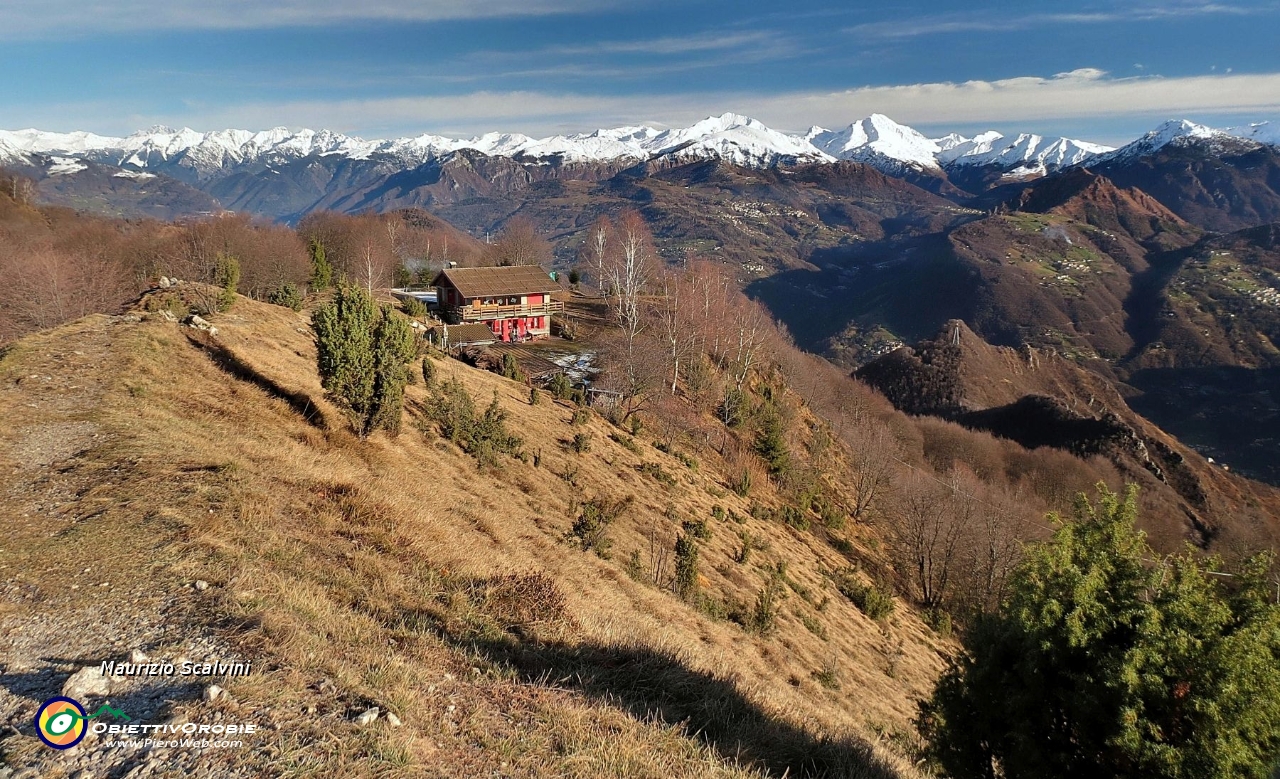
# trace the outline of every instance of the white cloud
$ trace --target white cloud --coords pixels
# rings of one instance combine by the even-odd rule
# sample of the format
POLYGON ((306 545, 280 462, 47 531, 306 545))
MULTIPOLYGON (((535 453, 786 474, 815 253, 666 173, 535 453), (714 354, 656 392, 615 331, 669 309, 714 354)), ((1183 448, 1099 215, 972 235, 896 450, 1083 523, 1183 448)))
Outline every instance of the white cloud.
POLYGON ((962 13, 860 24, 844 30, 865 39, 904 39, 931 35, 978 32, 1012 32, 1045 27, 1130 22, 1146 22, 1212 15, 1228 15, 1239 16, 1273 12, 1275 8, 1238 6, 1216 3, 1188 3, 1184 2, 1095 12, 1039 13, 1003 17, 989 13, 962 13))
POLYGON ((345 0, 127 0, 20 0, 16 2, 0 2, 0 38, 9 39, 76 34, 175 29, 246 29, 297 26, 309 27, 356 21, 431 21, 455 19, 513 17, 589 11, 618 4, 621 0, 416 0, 410 3, 397 0, 362 0, 358 4, 345 0))
POLYGON ((737 33, 713 32, 684 36, 674 36, 637 40, 605 41, 577 46, 553 46, 529 52, 519 52, 520 56, 620 54, 645 54, 664 55, 683 54, 695 52, 718 51, 775 43, 779 36, 771 31, 749 31, 737 33))
POLYGON ((1108 78, 1102 71, 1086 68, 1050 77, 1022 77, 993 81, 976 81, 859 88, 833 93, 780 95, 764 99, 755 110, 763 117, 804 116, 828 117, 821 122, 840 123, 875 111, 908 123, 930 124, 1079 119, 1142 115, 1165 116, 1206 113, 1229 114, 1259 114, 1280 111, 1280 73, 1219 75, 1177 78, 1144 77, 1108 78))
POLYGON ((1015 123, 1044 125, 1056 122, 1088 123, 1121 117, 1157 120, 1184 116, 1237 115, 1246 121, 1280 113, 1280 73, 1207 75, 1181 78, 1142 77, 1114 78, 1097 69, 1083 68, 1049 77, 1026 76, 993 81, 948 82, 890 86, 868 86, 833 92, 749 93, 697 93, 632 96, 485 91, 449 96, 379 97, 363 99, 257 102, 223 106, 193 103, 178 114, 126 114, 128 106, 44 106, 35 114, 18 113, 20 122, 54 129, 126 132, 155 123, 209 129, 232 127, 251 129, 279 126, 326 128, 373 137, 433 132, 454 135, 504 131, 541 135, 647 122, 661 126, 685 125, 706 116, 731 111, 750 115, 780 130, 801 131, 811 124, 839 127, 876 111, 908 124, 936 126, 1015 123), (112 126, 102 126, 102 116, 115 116, 112 126))

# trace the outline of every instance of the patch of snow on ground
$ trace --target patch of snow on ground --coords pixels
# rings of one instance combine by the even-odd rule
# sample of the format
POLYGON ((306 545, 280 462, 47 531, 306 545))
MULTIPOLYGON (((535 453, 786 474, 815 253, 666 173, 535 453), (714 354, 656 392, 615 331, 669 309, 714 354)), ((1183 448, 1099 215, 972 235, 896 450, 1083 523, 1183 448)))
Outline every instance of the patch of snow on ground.
POLYGON ((51 164, 48 170, 49 175, 66 175, 76 173, 87 169, 88 166, 76 159, 67 157, 59 157, 55 156, 50 158, 51 164))
POLYGON ((584 351, 578 353, 546 354, 547 359, 564 369, 565 373, 571 380, 579 382, 588 380, 593 375, 600 372, 600 368, 596 367, 594 363, 596 352, 592 351, 584 351))

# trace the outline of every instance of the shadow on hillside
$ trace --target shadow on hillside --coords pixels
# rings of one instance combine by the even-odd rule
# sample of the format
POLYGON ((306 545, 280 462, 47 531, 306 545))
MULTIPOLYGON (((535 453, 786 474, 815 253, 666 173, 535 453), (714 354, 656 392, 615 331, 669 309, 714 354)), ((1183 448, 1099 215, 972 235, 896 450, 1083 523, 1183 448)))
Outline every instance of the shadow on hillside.
POLYGON ((898 773, 874 755, 870 746, 859 740, 835 740, 817 736, 791 724, 774 719, 744 697, 730 682, 687 667, 672 655, 648 649, 585 645, 490 642, 464 645, 513 670, 522 682, 574 690, 622 709, 634 717, 682 727, 686 733, 708 745, 723 758, 777 777, 856 777, 864 779, 897 779, 898 773))
MULTIPOLYGON (((202 689, 201 681, 185 677, 163 677, 141 677, 113 683, 111 694, 105 698, 94 697, 82 698, 78 701, 91 711, 106 701, 140 722, 151 721, 169 708, 173 702, 199 699, 202 689)), ((0 686, 15 697, 37 702, 61 695, 63 686, 72 673, 58 669, 69 664, 79 667, 98 667, 103 660, 97 657, 45 657, 41 659, 46 665, 38 669, 20 672, 0 671, 0 686)), ((25 727, 23 733, 34 736, 34 730, 25 727)))
POLYGON ((306 393, 290 391, 259 372, 225 347, 210 338, 203 338, 193 333, 187 333, 188 342, 206 354, 217 367, 235 378, 253 384, 269 394, 284 401, 310 424, 324 430, 328 425, 322 411, 306 393))
POLYGON ((821 269, 791 269, 749 282, 744 292, 762 303, 773 317, 784 324, 800 347, 814 351, 829 348, 831 339, 846 336, 851 326, 866 333, 881 327, 910 342, 934 336, 948 319, 959 319, 973 323, 979 289, 974 271, 955 259, 944 239, 932 237, 883 247, 863 247, 854 254, 844 254, 845 247, 814 251, 810 257, 821 269))
POLYGON ((1127 383, 1143 393, 1126 400, 1131 408, 1201 453, 1241 474, 1280 487, 1280 369, 1225 366, 1186 368, 1149 368, 1140 370, 1129 376, 1127 383))

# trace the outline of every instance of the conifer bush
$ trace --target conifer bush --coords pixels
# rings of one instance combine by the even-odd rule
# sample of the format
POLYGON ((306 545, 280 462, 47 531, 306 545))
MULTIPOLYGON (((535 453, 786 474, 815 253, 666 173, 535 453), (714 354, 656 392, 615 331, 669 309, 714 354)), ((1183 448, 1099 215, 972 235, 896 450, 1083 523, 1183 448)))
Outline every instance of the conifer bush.
POLYGON ((500 374, 504 377, 523 384, 527 381, 527 377, 520 367, 514 355, 508 353, 502 355, 500 370, 500 374))
POLYGON ((887 588, 862 582, 853 570, 847 569, 838 573, 833 577, 837 590, 842 594, 869 618, 880 621, 892 614, 895 606, 891 591, 887 588))
POLYGON ((570 449, 577 454, 583 454, 589 452, 591 448, 592 434, 588 432, 579 432, 574 434, 570 442, 570 449))
POLYGON ((647 573, 642 565, 641 555, 639 550, 632 550, 624 565, 624 570, 631 579, 638 582, 647 582, 647 573))
POLYGON ((407 363, 414 355, 415 345, 412 331, 404 320, 396 316, 389 306, 377 307, 364 289, 344 284, 336 292, 332 301, 314 312, 312 322, 316 337, 318 366, 323 386, 332 399, 352 415, 355 428, 360 435, 366 436, 378 429, 385 429, 393 434, 399 431, 404 388, 408 380, 407 363))
POLYGON ((268 302, 277 305, 289 308, 294 311, 300 311, 304 301, 302 293, 293 282, 285 281, 275 288, 268 296, 268 302))
POLYGON ((558 373, 553 376, 548 384, 548 389, 557 400, 568 400, 572 391, 572 386, 568 377, 563 373, 558 373))
POLYGON ((389 306, 383 306, 373 334, 374 362, 374 383, 369 412, 365 421, 364 436, 382 428, 393 435, 399 434, 402 415, 404 389, 408 381, 408 363, 416 354, 416 343, 414 333, 405 320, 395 315, 389 306))
POLYGON ((1271 600, 1266 578, 1272 557, 1255 557, 1233 576, 1217 576, 1220 561, 1190 552, 1161 559, 1135 527, 1137 493, 1132 487, 1123 498, 1099 485, 1099 503, 1078 498, 1074 521, 1061 522, 1051 541, 1032 548, 1015 573, 1011 594, 995 614, 978 618, 965 637, 966 652, 952 663, 920 710, 918 723, 933 759, 955 779, 1095 776, 1217 779, 1273 777, 1280 755, 1280 607, 1271 600))
POLYGON ((791 459, 785 439, 785 427, 781 414, 770 408, 762 417, 755 443, 755 450, 767 464, 770 474, 774 476, 781 476, 787 473, 791 465, 791 459))
POLYGON ((689 534, 681 534, 677 539, 675 546, 675 577, 673 585, 676 594, 685 601, 696 601, 699 589, 698 577, 699 559, 699 550, 697 544, 689 534))
POLYGON ((682 529, 691 536, 701 541, 711 540, 712 532, 705 518, 687 519, 682 521, 682 529))
POLYGON ((426 316, 427 312, 427 307, 423 302, 413 297, 401 298, 401 309, 408 317, 416 319, 420 319, 426 316))
POLYGON ((749 560, 752 552, 760 547, 760 541, 753 536, 747 529, 741 529, 738 534, 741 544, 734 558, 735 562, 741 565, 746 564, 749 560))
MULTIPOLYGON (((594 551, 603 558, 612 544, 607 534, 609 526, 632 506, 635 497, 630 495, 623 499, 615 500, 599 497, 579 503, 575 501, 571 506, 571 513, 575 518, 570 531, 570 537, 579 544, 583 551, 594 551)), ((638 565, 638 553, 635 557, 638 565)))
POLYGON ((784 583, 784 570, 779 566, 773 571, 763 587, 757 594, 754 606, 748 617, 748 621, 746 626, 749 631, 761 636, 770 636, 777 628, 777 616, 781 601, 785 598, 784 583))
POLYGON ((415 279, 415 273, 402 262, 399 262, 393 270, 393 282, 394 286, 401 289, 405 289, 411 286, 415 279))
MULTIPOLYGON (((498 454, 505 454, 518 457, 522 454, 523 440, 509 431, 506 425, 507 413, 502 409, 496 391, 484 412, 478 414, 475 402, 460 382, 451 379, 432 389, 426 405, 426 417, 438 426, 440 434, 474 457, 478 465, 496 467, 499 463, 498 454)), ((540 456, 535 454, 535 465, 540 464, 540 456)))
POLYGON ((610 434, 609 438, 631 452, 638 455, 643 453, 641 446, 637 443, 635 439, 626 435, 614 432, 610 434))

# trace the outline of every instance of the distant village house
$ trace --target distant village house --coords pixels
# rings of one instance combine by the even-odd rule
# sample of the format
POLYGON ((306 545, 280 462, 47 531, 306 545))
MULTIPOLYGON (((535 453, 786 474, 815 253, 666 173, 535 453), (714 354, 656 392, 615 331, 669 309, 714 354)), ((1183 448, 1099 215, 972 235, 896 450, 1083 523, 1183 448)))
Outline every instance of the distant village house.
POLYGON ((430 285, 437 288, 437 303, 440 315, 446 323, 457 325, 479 324, 488 327, 496 341, 515 342, 549 336, 551 315, 563 309, 563 303, 552 300, 551 293, 560 286, 539 266, 501 266, 503 267, 447 268, 439 273, 430 285))

